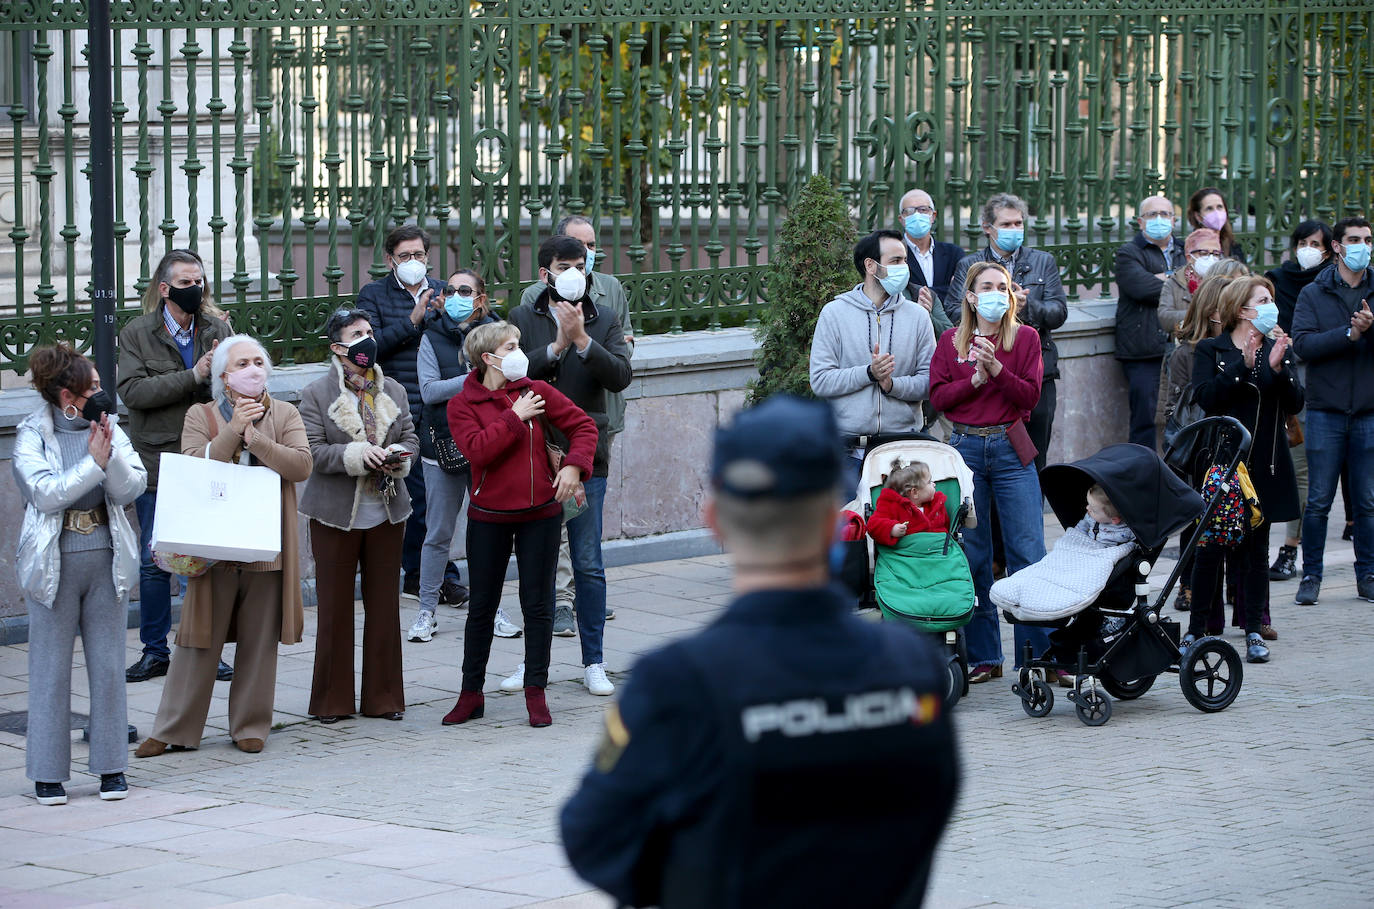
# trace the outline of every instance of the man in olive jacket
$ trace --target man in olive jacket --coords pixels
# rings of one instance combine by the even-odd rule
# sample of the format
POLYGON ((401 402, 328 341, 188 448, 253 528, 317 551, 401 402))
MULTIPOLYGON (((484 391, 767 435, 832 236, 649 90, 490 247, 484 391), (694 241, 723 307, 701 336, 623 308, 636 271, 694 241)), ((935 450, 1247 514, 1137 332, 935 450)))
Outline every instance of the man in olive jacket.
MULTIPOLYGON (((167 640, 171 625, 170 575, 153 564, 149 548, 154 521, 160 454, 180 452, 184 417, 191 406, 211 400, 211 359, 214 346, 232 333, 226 322, 202 310, 206 279, 199 255, 189 250, 175 250, 166 254, 158 265, 144 303, 145 313, 128 323, 120 333, 117 390, 129 413, 128 435, 148 474, 147 490, 135 501, 140 528, 140 638, 144 648, 140 659, 126 670, 126 681, 135 682, 165 675, 171 658, 167 640)), ((230 678, 233 670, 221 662, 218 678, 230 678)))
POLYGON ((546 286, 533 303, 520 305, 509 314, 509 321, 521 330, 520 346, 529 358, 528 377, 549 382, 592 417, 598 428, 598 439, 591 478, 585 482, 587 510, 566 523, 574 577, 576 620, 588 690, 597 695, 610 695, 614 688, 605 676, 602 641, 605 621, 606 586, 601 547, 602 513, 608 470, 610 438, 606 393, 622 391, 633 377, 624 329, 612 308, 594 303, 585 274, 586 246, 573 236, 554 236, 545 241, 538 252, 539 276, 546 286))

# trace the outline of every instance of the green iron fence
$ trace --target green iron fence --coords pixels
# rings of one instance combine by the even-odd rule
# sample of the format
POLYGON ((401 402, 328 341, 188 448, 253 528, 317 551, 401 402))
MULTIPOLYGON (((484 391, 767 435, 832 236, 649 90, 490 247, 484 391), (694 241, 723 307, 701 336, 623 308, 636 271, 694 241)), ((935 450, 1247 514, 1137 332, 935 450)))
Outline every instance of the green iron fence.
MULTIPOLYGON (((186 0, 114 0, 117 279, 127 319, 165 249, 192 245, 208 259, 215 297, 242 328, 267 339, 287 359, 314 345, 326 314, 383 269, 379 242, 390 226, 415 220, 436 236, 435 273, 474 264, 502 304, 532 277, 531 251, 563 214, 588 214, 599 226, 609 265, 625 280, 640 332, 740 324, 760 305, 769 244, 794 195, 811 172, 826 172, 849 199, 861 227, 896 224, 897 199, 908 187, 926 187, 937 201, 940 234, 968 246, 979 244, 978 206, 990 193, 1011 189, 1030 201, 1029 242, 1057 253, 1071 295, 1109 292, 1111 252, 1134 233, 1129 221, 1140 197, 1159 190, 1180 204, 1200 185, 1221 186, 1252 261, 1274 262, 1298 219, 1370 211, 1374 157, 1374 7, 1369 0, 485 0, 186 0)), ((23 369, 31 346, 58 337, 88 340, 84 6, 64 0, 0 0, 0 111, 8 115, 12 142, 0 142, 0 225, 12 248, 0 251, 0 366, 23 369)))

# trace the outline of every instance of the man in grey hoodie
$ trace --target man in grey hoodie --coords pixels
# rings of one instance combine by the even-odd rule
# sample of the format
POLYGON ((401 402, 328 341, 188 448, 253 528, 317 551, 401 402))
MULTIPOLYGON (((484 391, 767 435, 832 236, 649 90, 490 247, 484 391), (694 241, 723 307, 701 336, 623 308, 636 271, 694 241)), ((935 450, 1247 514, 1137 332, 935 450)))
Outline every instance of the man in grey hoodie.
POLYGON ((861 239, 855 249, 854 264, 863 282, 826 305, 820 313, 810 355, 810 385, 817 396, 831 402, 844 443, 849 452, 848 478, 857 486, 859 466, 872 436, 921 431, 924 426, 921 404, 929 395, 929 368, 936 344, 929 312, 902 296, 909 279, 906 249, 900 232, 880 229, 861 239))

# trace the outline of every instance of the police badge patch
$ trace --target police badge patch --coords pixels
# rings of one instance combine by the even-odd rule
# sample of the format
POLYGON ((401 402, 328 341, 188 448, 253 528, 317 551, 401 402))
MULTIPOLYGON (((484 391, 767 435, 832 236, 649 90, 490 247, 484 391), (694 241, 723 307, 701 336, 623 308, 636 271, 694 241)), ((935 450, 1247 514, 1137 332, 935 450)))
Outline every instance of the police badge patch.
POLYGON ((599 772, 608 773, 614 768, 624 751, 630 740, 630 735, 619 714, 618 705, 612 704, 605 712, 603 734, 595 752, 594 765, 599 772))

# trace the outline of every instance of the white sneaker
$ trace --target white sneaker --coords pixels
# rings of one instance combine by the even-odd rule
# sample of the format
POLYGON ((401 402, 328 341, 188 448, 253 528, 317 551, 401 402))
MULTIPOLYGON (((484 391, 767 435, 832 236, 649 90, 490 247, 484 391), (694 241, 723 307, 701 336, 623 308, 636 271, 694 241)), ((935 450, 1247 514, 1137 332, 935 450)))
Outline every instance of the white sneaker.
POLYGON ((497 637, 508 638, 516 638, 521 636, 523 632, 521 628, 510 621, 502 608, 498 607, 494 625, 494 633, 497 637))
POLYGON ((412 642, 428 642, 432 639, 437 623, 432 612, 425 610, 421 610, 408 632, 408 640, 412 642))
POLYGON ((521 691, 524 687, 524 674, 525 664, 521 662, 514 673, 505 679, 500 684, 501 690, 510 692, 521 691))
POLYGON ((585 666, 585 684, 591 694, 599 696, 610 696, 615 692, 615 686, 607 677, 603 662, 585 666))

